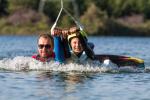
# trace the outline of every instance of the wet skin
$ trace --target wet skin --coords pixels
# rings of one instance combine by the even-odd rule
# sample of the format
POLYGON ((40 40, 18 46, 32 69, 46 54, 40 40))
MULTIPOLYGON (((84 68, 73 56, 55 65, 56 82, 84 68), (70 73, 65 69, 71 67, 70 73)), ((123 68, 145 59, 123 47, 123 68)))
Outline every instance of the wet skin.
POLYGON ((40 37, 38 42, 38 51, 41 58, 48 58, 52 53, 53 52, 53 46, 51 40, 49 38, 43 38, 43 37, 40 37), (40 46, 42 46, 40 47, 40 46), (41 48, 42 47, 42 48, 41 48))
POLYGON ((75 54, 79 54, 79 53, 83 52, 83 48, 81 44, 79 39, 77 38, 73 38, 71 41, 71 46, 72 50, 75 54))

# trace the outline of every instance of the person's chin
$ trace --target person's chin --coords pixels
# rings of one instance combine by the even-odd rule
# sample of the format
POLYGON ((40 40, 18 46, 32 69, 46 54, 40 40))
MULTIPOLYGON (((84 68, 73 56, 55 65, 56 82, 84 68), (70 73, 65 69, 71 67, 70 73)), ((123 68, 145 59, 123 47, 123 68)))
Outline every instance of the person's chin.
POLYGON ((75 50, 78 52, 82 52, 83 51, 79 49, 75 50))
POLYGON ((76 53, 80 53, 82 51, 75 51, 76 53))

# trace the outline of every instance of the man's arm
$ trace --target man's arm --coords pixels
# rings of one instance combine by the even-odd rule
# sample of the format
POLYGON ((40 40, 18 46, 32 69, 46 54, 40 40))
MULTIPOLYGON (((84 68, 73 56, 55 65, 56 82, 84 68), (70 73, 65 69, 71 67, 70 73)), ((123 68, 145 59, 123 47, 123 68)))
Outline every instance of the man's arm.
POLYGON ((64 57, 64 53, 63 44, 60 37, 58 36, 54 36, 54 47, 55 57, 55 61, 57 61, 61 63, 63 63, 65 59, 64 57))

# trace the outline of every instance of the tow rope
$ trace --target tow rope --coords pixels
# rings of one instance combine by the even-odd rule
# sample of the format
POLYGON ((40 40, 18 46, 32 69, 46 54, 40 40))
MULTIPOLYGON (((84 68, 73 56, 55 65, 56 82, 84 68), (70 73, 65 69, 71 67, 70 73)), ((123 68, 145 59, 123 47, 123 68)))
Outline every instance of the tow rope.
POLYGON ((71 17, 71 18, 79 28, 81 32, 81 33, 83 36, 87 36, 85 32, 83 30, 83 25, 75 18, 63 7, 63 0, 61 0, 61 8, 57 17, 52 27, 51 28, 51 34, 54 35, 53 31, 56 26, 62 12, 64 9, 64 11, 67 15, 71 17))

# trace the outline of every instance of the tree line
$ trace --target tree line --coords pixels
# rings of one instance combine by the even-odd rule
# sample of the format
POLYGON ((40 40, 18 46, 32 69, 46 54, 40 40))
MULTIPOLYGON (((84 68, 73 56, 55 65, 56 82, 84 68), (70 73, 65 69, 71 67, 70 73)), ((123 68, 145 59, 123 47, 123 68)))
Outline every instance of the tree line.
MULTIPOLYGON (((111 18, 115 19, 126 16, 129 16, 133 14, 139 14, 143 16, 144 17, 144 21, 150 19, 150 0, 63 0, 64 4, 64 7, 73 15, 79 18, 80 18, 81 21, 86 23, 88 24, 92 24, 86 20, 89 19, 90 19, 91 16, 95 16, 93 15, 89 15, 92 14, 96 11, 97 13, 95 15, 97 14, 96 19, 102 18, 99 20, 101 21, 105 18, 111 18), (93 5, 95 6, 95 9, 90 6, 93 5), (94 9, 95 11, 93 11, 94 9), (90 10, 91 9, 93 10, 90 10)), ((48 16, 51 21, 49 22, 53 23, 55 20, 57 16, 60 9, 60 1, 62 0, 0 0, 0 17, 7 16, 12 13, 19 9, 27 8, 28 9, 32 9, 39 13, 43 13, 44 15, 48 16)), ((68 22, 60 22, 61 25, 72 24, 71 20, 66 21, 68 22)), ((67 18, 65 14, 61 17, 62 20, 67 18)), ((99 26, 99 29, 95 30, 98 32, 100 28, 99 26)), ((97 25, 96 27, 98 27, 97 25)))

